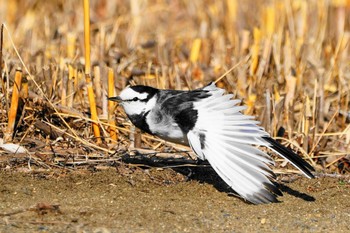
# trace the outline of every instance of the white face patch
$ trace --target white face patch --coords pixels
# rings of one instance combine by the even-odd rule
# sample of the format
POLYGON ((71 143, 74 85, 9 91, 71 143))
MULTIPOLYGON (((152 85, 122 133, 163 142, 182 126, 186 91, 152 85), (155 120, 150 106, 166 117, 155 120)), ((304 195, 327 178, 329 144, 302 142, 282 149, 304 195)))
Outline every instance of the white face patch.
POLYGON ((148 95, 148 93, 141 93, 137 92, 132 89, 128 87, 129 88, 124 89, 120 94, 119 96, 123 101, 128 100, 132 100, 136 97, 137 99, 142 100, 146 99, 148 95))
POLYGON ((157 100, 155 96, 153 96, 147 103, 145 109, 145 111, 147 111, 151 110, 155 107, 156 103, 157 100))
POLYGON ((138 115, 145 111, 146 106, 146 102, 144 102, 137 100, 139 101, 129 101, 121 102, 121 104, 123 107, 127 115, 131 116, 132 115, 138 115))
POLYGON ((146 112, 150 110, 154 107, 156 102, 156 98, 154 97, 147 101, 145 101, 147 98, 149 94, 145 92, 146 93, 140 93, 130 88, 126 88, 121 92, 119 96, 122 100, 120 104, 122 105, 125 111, 129 116, 134 115, 138 115, 142 113, 142 112, 146 112))

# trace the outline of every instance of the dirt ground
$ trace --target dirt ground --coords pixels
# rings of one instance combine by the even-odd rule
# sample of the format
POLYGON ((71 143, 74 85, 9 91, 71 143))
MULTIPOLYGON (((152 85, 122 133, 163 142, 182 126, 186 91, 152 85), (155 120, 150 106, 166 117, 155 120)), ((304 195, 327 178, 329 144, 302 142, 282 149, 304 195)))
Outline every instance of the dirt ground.
POLYGON ((177 170, 156 168, 144 169, 126 166, 119 166, 97 171, 90 171, 86 169, 69 170, 10 171, 4 170, 0 172, 0 232, 259 232, 299 232, 349 232, 350 206, 350 178, 319 178, 310 180, 296 176, 292 178, 293 182, 280 182, 284 194, 279 203, 264 205, 251 205, 232 195, 209 168, 198 168, 192 169, 190 178, 183 174, 186 169, 182 171, 177 170))

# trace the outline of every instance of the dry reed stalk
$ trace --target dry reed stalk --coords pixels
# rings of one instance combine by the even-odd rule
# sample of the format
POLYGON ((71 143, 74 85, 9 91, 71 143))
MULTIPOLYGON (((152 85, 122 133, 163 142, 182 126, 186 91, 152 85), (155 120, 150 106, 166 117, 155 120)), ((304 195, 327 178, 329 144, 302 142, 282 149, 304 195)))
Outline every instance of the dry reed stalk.
POLYGON ((156 88, 161 89, 160 87, 159 72, 159 68, 156 68, 155 71, 155 76, 156 84, 156 88))
MULTIPOLYGON (((110 137, 111 139, 116 141, 118 138, 117 129, 116 131, 115 113, 114 115, 115 103, 112 101, 108 101, 108 122, 110 125, 109 129, 110 137)), ((108 96, 111 97, 115 96, 114 74, 114 72, 112 68, 108 68, 108 96)))
POLYGON ((97 122, 98 122, 98 118, 94 92, 90 75, 91 74, 90 45, 90 14, 89 12, 90 8, 89 4, 89 0, 84 0, 84 41, 85 47, 84 45, 85 51, 85 76, 88 95, 88 98, 90 106, 91 118, 93 122, 92 125, 94 135, 96 139, 97 144, 101 144, 102 143, 99 126, 97 122))
POLYGON ((252 56, 250 70, 250 75, 253 76, 256 74, 257 66, 258 68, 259 59, 259 55, 261 36, 261 32, 256 26, 253 31, 253 37, 254 41, 252 46, 251 47, 251 58, 252 56))
POLYGON ((137 41, 138 36, 139 38, 139 32, 140 34, 142 20, 141 15, 141 13, 143 9, 147 3, 147 1, 143 0, 131 0, 130 2, 131 16, 132 21, 131 25, 132 25, 129 29, 129 33, 128 31, 129 36, 127 37, 128 39, 128 46, 132 48, 135 47, 136 47, 137 41))
POLYGON ((229 40, 232 43, 230 44, 234 44, 235 40, 235 35, 237 32, 236 26, 237 22, 238 3, 237 0, 226 0, 226 4, 228 13, 226 19, 226 28, 229 40))
POLYGON ((294 5, 294 7, 297 6, 300 1, 298 0, 293 4, 294 3, 291 1, 286 1, 286 4, 284 4, 285 15, 287 22, 288 30, 286 30, 285 29, 284 34, 288 32, 291 41, 291 45, 293 46, 293 49, 295 44, 296 44, 296 34, 295 30, 296 30, 295 22, 293 12, 293 5, 294 5))
POLYGON ((74 58, 76 50, 75 41, 76 43, 76 37, 75 33, 70 33, 72 32, 68 33, 67 34, 67 57, 72 61, 73 57, 74 58))
POLYGON ((237 89, 236 89, 239 96, 243 97, 241 98, 246 98, 246 90, 248 86, 247 81, 247 71, 249 66, 250 65, 246 64, 245 65, 239 68, 238 67, 237 74, 237 89))
POLYGON ((272 133, 273 131, 271 123, 271 115, 272 111, 271 102, 271 94, 269 89, 266 89, 265 95, 266 109, 266 114, 264 114, 265 121, 263 122, 265 123, 264 128, 265 128, 267 132, 272 133))
POLYGON ((295 18, 296 18, 296 47, 295 45, 296 50, 296 54, 297 56, 300 55, 300 51, 302 47, 305 42, 305 37, 307 29, 307 25, 308 15, 307 16, 308 10, 308 5, 307 1, 300 1, 300 5, 299 8, 300 8, 295 18))
MULTIPOLYGON (((237 14, 238 4, 237 0, 226 0, 226 4, 228 9, 228 15, 230 22, 230 24, 234 24, 233 23, 237 21, 237 14)), ((233 25, 231 25, 229 25, 231 26, 233 25)))
POLYGON ((0 77, 2 83, 3 81, 2 82, 2 77, 3 61, 3 30, 4 26, 5 25, 1 24, 0 33, 0 77))
POLYGON ((332 6, 336 8, 336 35, 338 40, 340 40, 344 33, 346 18, 346 9, 347 1, 345 0, 333 0, 332 2, 332 6))
POLYGON ((262 55, 260 61, 256 74, 258 84, 260 84, 262 76, 263 76, 264 72, 266 72, 270 61, 270 57, 272 48, 272 37, 275 31, 276 10, 273 6, 269 5, 264 8, 263 15, 263 34, 264 38, 263 42, 264 42, 262 55))
POLYGON ((288 134, 289 138, 292 138, 294 121, 294 100, 296 85, 296 77, 292 74, 288 74, 286 78, 286 91, 287 93, 285 99, 285 103, 286 121, 288 129, 288 134))
POLYGON ((311 106, 310 99, 307 95, 306 97, 306 100, 304 105, 303 122, 304 120, 303 127, 303 133, 304 137, 303 140, 303 147, 304 151, 308 152, 309 144, 309 135, 312 116, 311 106))
POLYGON ((136 131, 136 127, 133 125, 131 125, 130 128, 129 136, 130 146, 131 149, 136 148, 135 141, 135 135, 137 134, 136 131))
POLYGON ((134 139, 134 148, 141 148, 142 143, 141 136, 141 131, 137 128, 135 128, 134 139))
POLYGON ((74 96, 74 89, 73 85, 74 81, 74 75, 75 71, 74 67, 70 64, 68 66, 68 71, 67 88, 67 107, 71 108, 73 106, 74 96))
POLYGON ((263 23, 265 31, 264 32, 266 37, 271 38, 271 37, 275 31, 275 24, 276 14, 276 10, 274 6, 269 5, 265 8, 264 9, 264 18, 263 23))
POLYGON ((66 79, 68 79, 66 75, 63 75, 61 82, 61 105, 63 106, 67 106, 67 84, 68 80, 66 79))
POLYGON ((326 37, 328 16, 329 8, 329 1, 317 1, 317 5, 318 19, 319 24, 318 32, 316 40, 314 40, 314 51, 315 55, 317 58, 321 57, 322 51, 322 44, 325 40, 326 37))
POLYGON ((251 35, 250 31, 246 30, 243 30, 242 35, 242 37, 240 45, 240 54, 241 56, 245 56, 247 53, 249 49, 250 41, 250 35, 251 35))
POLYGON ((100 135, 100 131, 99 126, 97 122, 99 121, 98 118, 97 110, 96 105, 94 93, 91 79, 89 75, 87 74, 85 74, 87 90, 88 94, 88 98, 90 106, 91 118, 91 119, 93 122, 92 124, 94 135, 97 141, 97 144, 100 144, 102 141, 100 135))
POLYGON ((284 65, 283 63, 284 76, 286 83, 286 93, 287 93, 285 101, 285 107, 286 111, 288 111, 288 107, 293 103, 295 95, 295 84, 293 78, 294 78, 292 72, 292 51, 289 34, 288 36, 288 33, 285 37, 285 44, 283 49, 284 65))
POLYGON ((85 84, 85 80, 83 71, 76 69, 75 77, 74 88, 76 94, 77 92, 77 98, 81 103, 83 108, 85 108, 84 93, 84 89, 81 88, 82 85, 85 84))
POLYGON ((26 77, 23 77, 22 79, 22 83, 21 92, 20 94, 21 98, 26 99, 29 97, 29 92, 28 81, 26 77))
POLYGON ((52 80, 51 87, 49 90, 48 96, 50 96, 50 97, 54 95, 54 93, 57 93, 57 88, 58 72, 59 70, 57 65, 52 64, 50 67, 51 71, 51 75, 50 79, 52 80))
POLYGON ((281 120, 283 117, 282 111, 283 107, 283 100, 280 96, 279 92, 277 88, 277 85, 274 85, 273 95, 272 102, 272 124, 271 128, 272 130, 271 135, 272 133, 273 137, 279 136, 277 135, 278 133, 279 127, 281 124, 283 120, 281 120))
POLYGON ((251 115, 253 114, 254 109, 257 98, 257 95, 253 93, 249 93, 246 100, 245 101, 244 103, 247 107, 245 111, 244 109, 244 114, 251 115))
POLYGON ((96 98, 97 100, 101 100, 102 95, 101 76, 101 71, 99 66, 94 66, 93 69, 94 76, 93 83, 95 90, 94 88, 96 98))
MULTIPOLYGON (((279 17, 277 21, 278 23, 277 27, 276 32, 273 36, 272 41, 273 39, 272 46, 272 55, 274 60, 277 77, 277 82, 279 83, 283 83, 284 81, 284 76, 282 72, 283 68, 283 64, 282 63, 284 59, 282 51, 284 39, 285 32, 284 34, 285 22, 285 12, 283 4, 282 6, 278 4, 279 17)), ((282 2, 279 3, 282 4, 282 2)))
POLYGON ((85 74, 90 76, 91 72, 91 63, 90 56, 91 52, 90 41, 90 9, 89 0, 83 0, 84 2, 84 6, 83 4, 84 10, 84 42, 85 60, 85 74))
POLYGON ((8 123, 6 131, 4 134, 4 142, 8 142, 12 141, 12 137, 14 132, 15 123, 16 119, 18 106, 19 102, 19 94, 21 89, 22 77, 22 71, 20 70, 16 70, 15 75, 15 77, 12 91, 11 104, 8 115, 8 123))
POLYGON ((17 18, 18 16, 18 6, 19 2, 17 1, 7 1, 8 5, 7 4, 6 17, 6 22, 10 23, 8 24, 13 24, 17 18))
POLYGON ((200 63, 205 65, 209 65, 211 60, 211 46, 210 48, 211 43, 210 43, 209 39, 205 38, 202 38, 202 44, 200 53, 200 57, 199 61, 200 63))
POLYGON ((101 101, 102 101, 101 105, 102 109, 102 113, 100 114, 100 118, 108 120, 108 102, 109 102, 107 98, 108 94, 108 86, 106 91, 104 88, 102 91, 101 101))
POLYGON ((160 71, 161 76, 159 78, 159 88, 161 89, 165 89, 167 87, 166 82, 168 80, 167 77, 168 67, 163 64, 161 67, 161 73, 160 71))
POLYGON ((200 54, 201 44, 202 44, 202 40, 198 38, 196 38, 193 42, 192 44, 190 56, 190 60, 193 64, 197 62, 200 54))

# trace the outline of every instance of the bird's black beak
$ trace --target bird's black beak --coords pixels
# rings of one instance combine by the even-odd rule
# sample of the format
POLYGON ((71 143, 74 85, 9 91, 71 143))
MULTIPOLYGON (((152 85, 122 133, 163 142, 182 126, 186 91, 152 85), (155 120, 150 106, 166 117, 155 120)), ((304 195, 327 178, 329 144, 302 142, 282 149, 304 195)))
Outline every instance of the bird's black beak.
POLYGON ((121 102, 123 100, 118 96, 114 97, 109 97, 108 100, 117 102, 121 102))

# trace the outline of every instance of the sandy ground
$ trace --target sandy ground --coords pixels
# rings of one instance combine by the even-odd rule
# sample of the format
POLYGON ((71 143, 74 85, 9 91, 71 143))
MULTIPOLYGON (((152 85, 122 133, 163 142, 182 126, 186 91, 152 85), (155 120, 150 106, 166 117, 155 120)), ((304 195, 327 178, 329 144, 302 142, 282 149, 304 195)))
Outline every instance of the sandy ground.
POLYGON ((264 205, 251 205, 234 196, 229 191, 208 168, 194 170, 194 174, 189 179, 177 171, 170 169, 150 169, 132 168, 125 166, 119 166, 100 171, 77 170, 73 171, 57 170, 29 172, 0 171, 0 232, 292 232, 350 232, 350 186, 349 179, 319 178, 312 180, 297 177, 293 182, 285 183, 281 182, 281 187, 285 195, 280 198, 280 203, 264 205))

